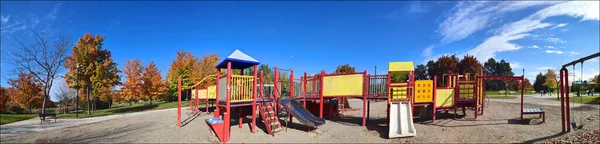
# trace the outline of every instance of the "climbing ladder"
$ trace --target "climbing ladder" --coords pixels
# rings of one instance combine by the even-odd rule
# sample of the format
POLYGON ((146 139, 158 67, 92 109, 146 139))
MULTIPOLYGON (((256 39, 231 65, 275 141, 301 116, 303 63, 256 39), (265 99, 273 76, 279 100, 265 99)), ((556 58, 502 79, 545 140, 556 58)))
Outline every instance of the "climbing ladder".
POLYGON ((273 102, 263 102, 263 103, 259 105, 259 106, 261 117, 266 128, 269 133, 270 134, 274 136, 274 132, 275 133, 282 131, 283 129, 279 121, 279 119, 273 108, 273 102))

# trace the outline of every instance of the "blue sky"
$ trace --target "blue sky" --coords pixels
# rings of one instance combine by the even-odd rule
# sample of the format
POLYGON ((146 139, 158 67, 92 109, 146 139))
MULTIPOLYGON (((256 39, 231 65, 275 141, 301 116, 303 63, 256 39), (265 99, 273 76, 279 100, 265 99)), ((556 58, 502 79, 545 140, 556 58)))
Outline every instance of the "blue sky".
MULTIPOLYGON (((176 56, 176 52, 182 50, 191 51, 196 57, 214 53, 223 58, 238 48, 258 60, 271 66, 294 69, 297 74, 303 72, 316 73, 323 69, 331 73, 338 64, 352 64, 357 70, 372 73, 375 65, 380 73, 386 71, 388 61, 411 61, 420 64, 444 54, 474 55, 482 62, 491 57, 510 62, 515 73, 519 75, 524 67, 526 77, 531 78, 548 68, 558 69, 562 64, 599 51, 599 17, 598 2, 537 2, 533 1, 503 2, 492 1, 487 2, 271 2, 2 2, 1 8, 2 86, 7 86, 7 78, 15 77, 8 72, 12 67, 6 56, 14 49, 15 38, 31 40, 28 29, 49 32, 54 35, 68 35, 74 42, 86 32, 106 36, 104 48, 111 50, 114 58, 121 69, 127 59, 139 58, 145 64, 154 60, 164 76, 171 62, 176 56)), ((599 64, 597 59, 585 63, 585 78, 598 73, 599 64)))

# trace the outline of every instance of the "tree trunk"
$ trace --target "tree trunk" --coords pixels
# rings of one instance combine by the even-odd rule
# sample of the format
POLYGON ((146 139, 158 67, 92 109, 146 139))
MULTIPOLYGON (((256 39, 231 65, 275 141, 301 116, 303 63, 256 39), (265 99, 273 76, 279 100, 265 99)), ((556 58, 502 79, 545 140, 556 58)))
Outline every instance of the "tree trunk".
POLYGON ((87 112, 89 116, 90 113, 90 88, 88 84, 87 89, 87 100, 86 98, 87 102, 87 112))
POLYGON ((69 106, 67 101, 65 113, 68 113, 68 108, 69 106))
MULTIPOLYGON (((42 105, 43 103, 42 108, 42 114, 45 114, 46 100, 47 95, 44 95, 43 101, 42 105)), ((45 121, 45 117, 42 117, 42 120, 45 121)))

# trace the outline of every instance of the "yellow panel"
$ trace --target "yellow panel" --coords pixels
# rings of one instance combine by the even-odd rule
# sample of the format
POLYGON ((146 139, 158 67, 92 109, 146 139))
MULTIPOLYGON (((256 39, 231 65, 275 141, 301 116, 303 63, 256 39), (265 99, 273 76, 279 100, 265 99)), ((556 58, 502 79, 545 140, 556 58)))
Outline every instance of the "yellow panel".
POLYGON ((207 91, 208 89, 208 99, 216 99, 216 85, 210 85, 212 86, 208 86, 207 91))
POLYGON ((391 96, 390 100, 406 100, 407 98, 407 87, 392 87, 391 90, 391 94, 390 94, 391 96))
POLYGON ((415 81, 415 96, 414 98, 416 103, 421 102, 432 102, 433 100, 433 81, 431 80, 419 80, 415 81))
POLYGON ((389 62, 388 69, 388 70, 390 73, 399 74, 406 74, 412 71, 414 71, 414 66, 413 62, 389 62))
POLYGON ((331 96, 358 96, 363 95, 363 91, 364 87, 363 88, 364 79, 363 74, 353 74, 351 75, 326 76, 322 79, 324 80, 323 87, 323 95, 324 97, 331 96))
POLYGON ((200 89, 202 90, 198 90, 199 96, 198 94, 198 98, 202 99, 206 99, 207 94, 207 90, 205 89, 200 89))
POLYGON ((454 90, 452 89, 437 89, 436 92, 436 107, 437 107, 444 106, 442 107, 453 106, 454 104, 454 90))

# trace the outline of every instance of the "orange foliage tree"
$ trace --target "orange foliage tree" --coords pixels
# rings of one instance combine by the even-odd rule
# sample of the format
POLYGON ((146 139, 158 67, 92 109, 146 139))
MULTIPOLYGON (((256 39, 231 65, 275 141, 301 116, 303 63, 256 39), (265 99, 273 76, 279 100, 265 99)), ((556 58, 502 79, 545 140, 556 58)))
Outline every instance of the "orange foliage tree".
POLYGON ((14 90, 15 91, 11 91, 10 95, 14 102, 23 108, 28 109, 30 114, 31 112, 32 114, 32 108, 36 107, 36 105, 40 105, 41 107, 41 100, 43 99, 43 95, 41 86, 35 81, 34 76, 33 74, 29 74, 19 73, 18 78, 16 79, 12 79, 8 82, 14 90))
POLYGON ((139 100, 143 98, 142 95, 143 83, 142 79, 142 75, 143 69, 144 69, 140 60, 136 58, 135 60, 131 61, 132 60, 127 60, 125 67, 123 71, 126 75, 126 79, 124 83, 123 84, 123 88, 127 91, 125 92, 124 92, 122 96, 122 100, 129 102, 131 104, 132 100, 137 99, 139 100))
POLYGON ((145 100, 149 100, 151 105, 152 104, 152 100, 156 100, 158 97, 158 95, 162 94, 166 88, 162 80, 161 73, 156 66, 156 65, 153 60, 152 62, 147 65, 144 69, 142 76, 142 82, 143 80, 142 89, 142 96, 143 94, 145 100))
POLYGON ((4 87, 1 87, 0 85, 0 110, 4 110, 7 106, 10 100, 9 94, 8 93, 8 89, 4 87))
POLYGON ((93 34, 86 33, 83 37, 79 38, 78 42, 71 52, 71 56, 67 57, 65 66, 68 70, 65 75, 65 78, 70 87, 78 90, 82 93, 87 93, 85 97, 81 94, 81 99, 86 100, 88 104, 88 115, 90 112, 90 103, 92 99, 100 100, 110 102, 110 100, 105 98, 101 98, 102 94, 106 94, 115 86, 120 84, 120 76, 118 75, 119 71, 116 63, 112 60, 111 51, 102 48, 105 37, 98 35, 94 36, 93 34))

